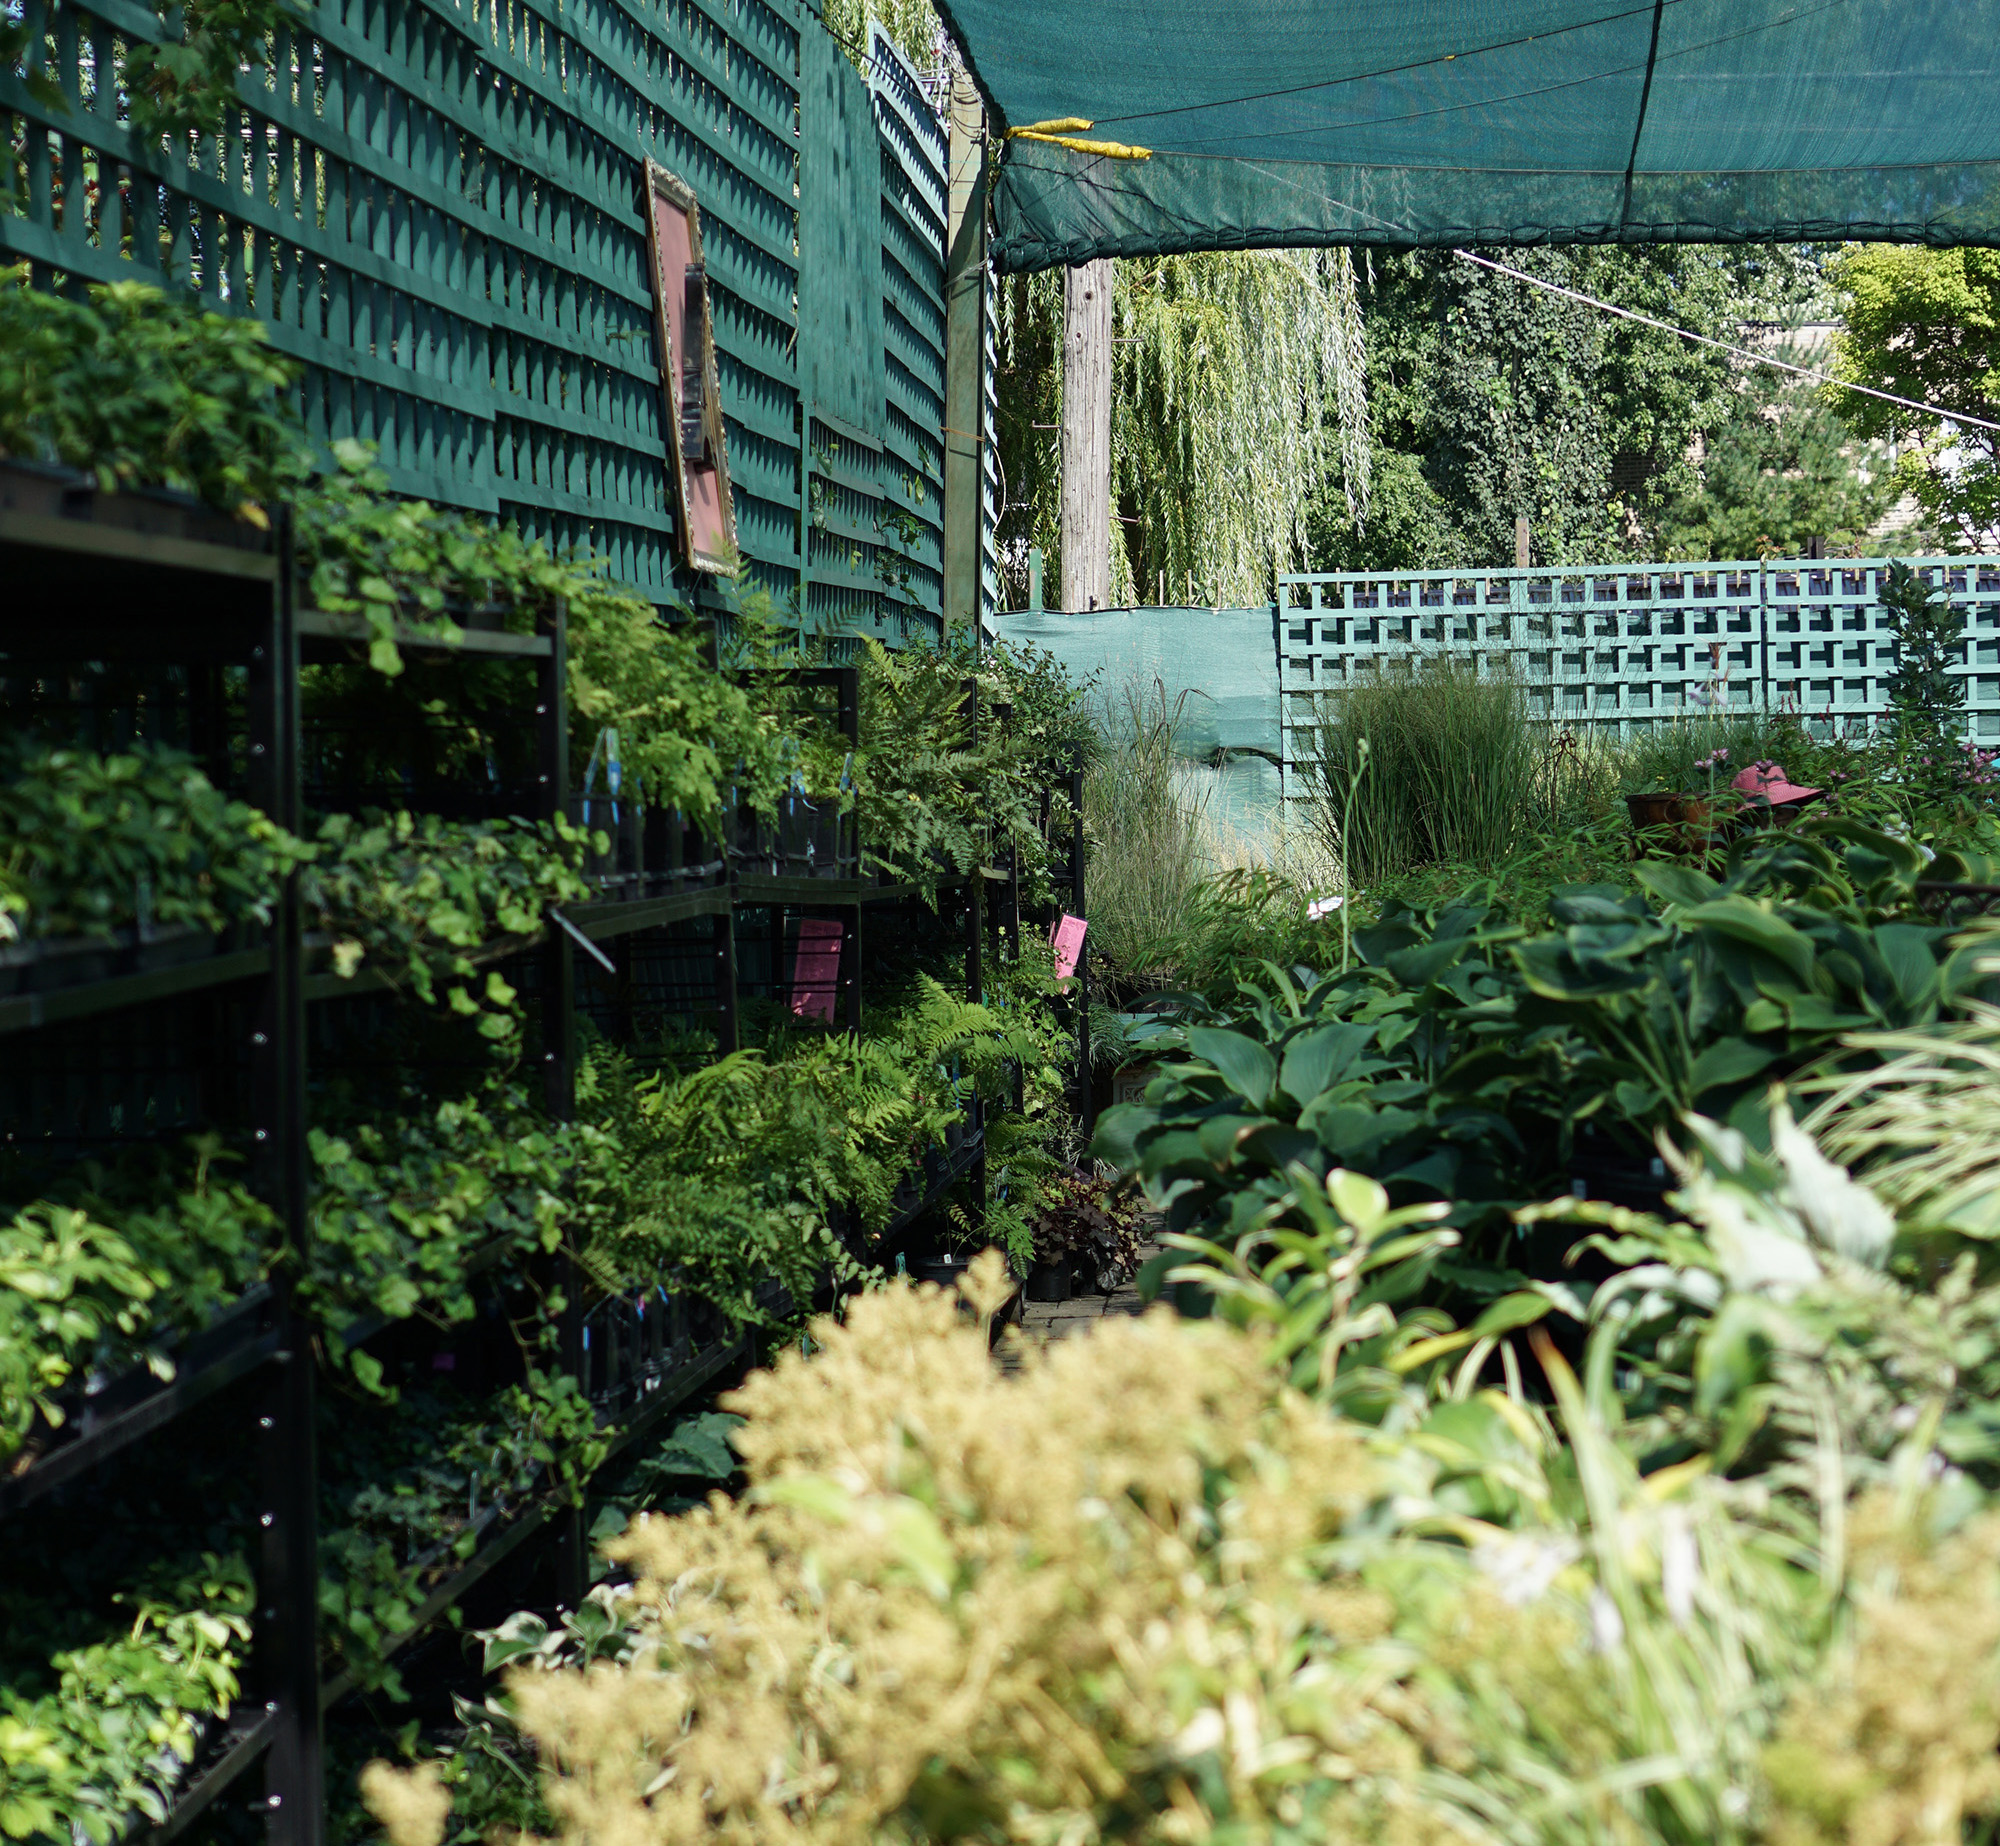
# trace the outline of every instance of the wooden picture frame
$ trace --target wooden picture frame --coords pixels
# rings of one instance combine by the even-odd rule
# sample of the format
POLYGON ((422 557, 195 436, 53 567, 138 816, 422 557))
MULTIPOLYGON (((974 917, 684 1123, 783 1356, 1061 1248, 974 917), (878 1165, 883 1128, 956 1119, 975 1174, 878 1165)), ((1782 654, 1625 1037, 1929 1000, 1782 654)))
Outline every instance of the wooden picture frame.
POLYGON ((738 561, 733 502, 696 195, 687 183, 648 157, 645 206, 670 475, 674 484, 677 533, 682 560, 692 569, 719 574, 734 571, 738 561))

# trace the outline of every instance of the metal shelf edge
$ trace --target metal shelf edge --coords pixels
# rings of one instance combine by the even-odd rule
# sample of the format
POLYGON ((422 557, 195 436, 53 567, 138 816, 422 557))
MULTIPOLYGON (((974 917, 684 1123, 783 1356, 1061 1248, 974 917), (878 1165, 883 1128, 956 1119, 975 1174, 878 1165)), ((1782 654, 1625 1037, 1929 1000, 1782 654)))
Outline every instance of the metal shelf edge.
POLYGON ((231 1725, 232 1739, 221 1756, 184 1787, 163 1821, 139 1837, 139 1846, 165 1846, 195 1821, 236 1778, 260 1757, 275 1736, 276 1713, 266 1708, 250 1722, 231 1725))
MULTIPOLYGON (((493 656, 542 658, 550 656, 554 642, 547 636, 462 628, 456 640, 397 623, 393 638, 398 648, 493 656)), ((301 638, 367 643, 375 638, 373 630, 363 616, 318 610, 301 610, 295 619, 301 638)))
POLYGON ((718 885, 652 898, 596 900, 566 908, 564 915, 582 934, 596 941, 700 916, 727 915, 733 906, 729 887, 718 885))
POLYGON ((272 583, 277 579, 277 559, 271 554, 163 534, 149 534, 96 521, 0 509, 0 544, 77 553, 95 559, 272 583))
MULTIPOLYGON (((562 1509, 562 1501, 544 1490, 509 1521, 502 1530, 423 1600, 411 1625, 390 1638, 382 1650, 386 1659, 402 1649, 455 1604, 489 1572, 548 1525, 562 1509)), ((668 1410, 682 1401, 719 1372, 733 1356, 745 1349, 740 1339, 696 1356, 685 1369, 662 1383, 640 1417, 618 1435, 605 1455, 606 1464, 668 1410)), ((324 1711, 354 1690, 359 1677, 350 1667, 321 1685, 321 1706, 324 1711)))
POLYGON ((681 1371, 670 1375, 643 1401, 632 1421, 618 1430, 599 1470, 641 1438, 668 1411, 677 1407, 726 1368, 733 1359, 747 1355, 747 1342, 740 1337, 712 1347, 692 1357, 681 1371))
POLYGON ((271 964, 268 946, 219 954, 146 972, 113 976, 41 992, 0 997, 0 1036, 78 1019, 268 974, 271 964))
MULTIPOLYGON (((20 1473, 0 1479, 0 1519, 99 1464, 134 1441, 165 1425, 278 1354, 283 1344, 282 1329, 251 1324, 221 1352, 192 1371, 182 1371, 155 1392, 57 1448, 20 1473)), ((268 1286, 261 1284, 241 1298, 234 1312, 247 1315, 269 1300, 268 1286)))

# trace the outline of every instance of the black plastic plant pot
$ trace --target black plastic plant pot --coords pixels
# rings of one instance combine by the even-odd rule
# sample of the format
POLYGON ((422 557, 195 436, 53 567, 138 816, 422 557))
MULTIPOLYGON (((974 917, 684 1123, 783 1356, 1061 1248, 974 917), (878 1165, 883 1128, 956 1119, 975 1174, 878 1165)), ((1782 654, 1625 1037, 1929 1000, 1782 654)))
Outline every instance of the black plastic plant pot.
POLYGON ((971 1258, 964 1252, 939 1251, 910 1259, 909 1272, 917 1281, 933 1283, 951 1289, 967 1272, 971 1258))
POLYGON ((1027 1300, 1047 1303, 1060 1302, 1070 1299, 1073 1292, 1073 1276, 1071 1266, 1066 1262, 1049 1263, 1037 1261, 1031 1265, 1026 1282, 1027 1300))

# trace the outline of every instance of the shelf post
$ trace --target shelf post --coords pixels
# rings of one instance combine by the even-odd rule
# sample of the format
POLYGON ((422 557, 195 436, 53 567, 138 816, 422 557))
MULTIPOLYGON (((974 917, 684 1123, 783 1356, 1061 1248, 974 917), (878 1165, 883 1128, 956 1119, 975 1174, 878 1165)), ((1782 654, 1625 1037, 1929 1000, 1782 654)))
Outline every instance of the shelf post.
MULTIPOLYGON (((1094 1131, 1095 1119, 1091 1058, 1089 964, 1090 946, 1087 934, 1078 954, 1074 987, 1078 1050, 1076 1110, 1086 1144, 1094 1131)), ((1069 782, 1072 816, 1070 899, 1074 916, 1087 917, 1085 845, 1083 798, 1084 773, 1080 749, 1072 754, 1069 782)))
MULTIPOLYGON (((275 1278, 277 1323, 283 1340, 258 1401, 257 1453, 260 1497, 253 1685, 276 1723, 265 1770, 267 1831, 272 1846, 318 1846, 324 1836, 324 1774, 317 1649, 317 1488, 315 1374, 310 1344, 291 1304, 293 1276, 275 1278)), ((304 1260, 308 1243, 302 921, 297 872, 282 884, 271 925, 271 962, 253 1035, 257 1169, 277 1211, 287 1245, 304 1260)), ((252 802, 293 833, 301 827, 299 669, 291 511, 281 506, 274 521, 278 568, 269 624, 252 654, 248 673, 249 792, 252 802)))
MULTIPOLYGON (((541 1049, 545 1108, 551 1123, 568 1123, 575 1109, 575 963, 568 931, 550 928, 541 952, 541 1049)), ((551 820, 568 815, 569 734, 567 706, 566 603, 558 597, 544 625, 552 646, 537 666, 536 707, 541 818, 551 820)), ((579 1607, 588 1586, 587 1549, 580 1507, 563 1507, 556 1515, 555 1575, 557 1600, 567 1608, 579 1607)), ((565 1303, 557 1325, 559 1368, 572 1379, 583 1379, 583 1317, 575 1259, 565 1250, 554 1259, 552 1280, 565 1303)))

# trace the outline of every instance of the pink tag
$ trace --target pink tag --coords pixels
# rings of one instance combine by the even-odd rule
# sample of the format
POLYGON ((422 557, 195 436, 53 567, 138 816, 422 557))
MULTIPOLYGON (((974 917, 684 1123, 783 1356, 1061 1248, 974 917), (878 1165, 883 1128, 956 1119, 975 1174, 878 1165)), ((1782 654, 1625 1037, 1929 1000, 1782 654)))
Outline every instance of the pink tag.
POLYGON ((834 1020, 835 996, 837 992, 843 925, 839 919, 805 918, 800 922, 793 974, 791 1008, 801 1018, 818 1018, 830 1024, 834 1020))
POLYGON ((1051 931, 1054 952, 1056 978, 1064 981, 1074 976, 1083 946, 1087 929, 1087 920, 1065 913, 1051 931))

